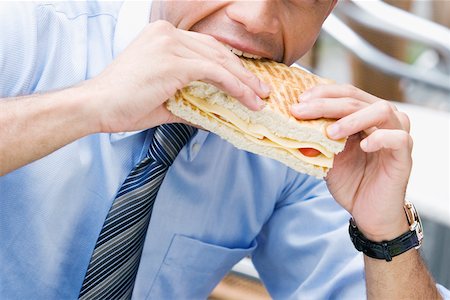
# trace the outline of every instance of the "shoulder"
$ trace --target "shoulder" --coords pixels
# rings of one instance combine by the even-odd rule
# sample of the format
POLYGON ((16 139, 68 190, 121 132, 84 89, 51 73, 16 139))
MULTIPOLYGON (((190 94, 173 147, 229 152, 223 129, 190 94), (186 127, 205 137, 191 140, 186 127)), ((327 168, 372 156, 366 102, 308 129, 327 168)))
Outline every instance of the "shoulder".
POLYGON ((34 34, 33 29, 40 24, 44 24, 50 22, 54 17, 59 18, 62 22, 64 19, 71 20, 81 17, 90 18, 90 19, 105 16, 115 19, 118 17, 122 3, 118 2, 86 1, 45 1, 33 2, 11 1, 0 1, 0 33, 10 35, 14 33, 20 33, 21 37, 26 36, 31 36, 34 34))
MULTIPOLYGON (((58 70, 59 74, 65 70, 72 75, 74 69, 81 74, 87 73, 83 68, 88 53, 97 51, 87 51, 87 43, 91 41, 105 52, 109 51, 106 46, 111 45, 115 26, 122 2, 84 1, 48 1, 30 2, 10 1, 0 2, 0 69, 2 73, 0 80, 0 97, 14 96, 28 94, 35 91, 43 75, 48 75, 54 85, 47 88, 59 88, 68 84, 63 78, 67 76, 49 76, 58 70)), ((76 81, 83 79, 77 77, 76 81)))
POLYGON ((97 15, 110 15, 113 17, 117 18, 122 5, 122 1, 110 1, 106 2, 102 1, 34 1, 30 2, 24 1, 0 1, 0 10, 1 22, 15 20, 19 27, 24 24, 22 22, 30 21, 39 11, 46 10, 61 14, 67 16, 67 18, 75 18, 82 15, 93 17, 97 15))
MULTIPOLYGON (((0 1, 0 38, 1 36, 3 41, 6 34, 9 37, 18 32, 26 34, 27 33, 26 28, 30 29, 34 27, 36 22, 35 10, 36 6, 26 2, 6 1, 4 2, 0 1)), ((27 34, 30 35, 31 31, 27 34)))
POLYGON ((35 10, 36 6, 31 3, 10 1, 0 2, 0 68, 2 75, 0 78, 0 97, 12 96, 25 93, 25 88, 29 83, 34 65, 35 61, 35 51, 37 43, 37 23, 35 10))
POLYGON ((78 17, 83 16, 91 18, 102 16, 109 16, 113 18, 117 19, 122 2, 120 1, 42 1, 34 3, 37 10, 45 10, 49 12, 62 15, 69 19, 74 19, 78 17))

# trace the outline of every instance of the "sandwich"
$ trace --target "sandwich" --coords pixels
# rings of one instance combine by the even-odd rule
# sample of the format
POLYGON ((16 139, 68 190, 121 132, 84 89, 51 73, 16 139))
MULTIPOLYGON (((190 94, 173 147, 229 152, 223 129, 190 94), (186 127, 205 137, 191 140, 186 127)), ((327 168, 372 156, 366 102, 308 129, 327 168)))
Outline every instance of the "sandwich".
POLYGON ((301 101, 299 96, 307 89, 320 84, 330 84, 331 81, 307 72, 295 66, 291 67, 266 59, 257 60, 246 58, 241 58, 243 65, 260 79, 272 87, 271 95, 264 100, 267 105, 260 111, 254 111, 250 110, 234 98, 210 84, 198 81, 194 81, 180 90, 166 102, 167 108, 175 115, 218 135, 240 149, 277 160, 297 171, 321 178, 325 177, 328 171, 333 165, 334 156, 345 148, 345 139, 339 140, 333 140, 328 138, 325 130, 328 125, 335 121, 331 119, 297 120, 290 114, 290 106, 301 101))

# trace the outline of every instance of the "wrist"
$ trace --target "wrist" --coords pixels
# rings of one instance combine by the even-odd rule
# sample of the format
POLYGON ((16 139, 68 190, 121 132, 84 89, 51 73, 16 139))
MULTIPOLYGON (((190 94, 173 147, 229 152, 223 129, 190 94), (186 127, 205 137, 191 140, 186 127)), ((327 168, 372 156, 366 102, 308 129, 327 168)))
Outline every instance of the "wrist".
MULTIPOLYGON (((397 220, 388 224, 384 224, 383 228, 378 228, 374 230, 369 230, 362 228, 358 227, 360 232, 368 239, 375 242, 380 242, 394 239, 409 230, 409 225, 406 217, 402 211, 397 220)), ((359 225, 355 219, 356 226, 359 225)))
POLYGON ((72 132, 69 135, 73 137, 74 140, 91 134, 100 132, 96 115, 98 114, 92 102, 93 93, 91 92, 89 88, 82 83, 82 84, 62 90, 51 95, 53 99, 54 105, 61 116, 64 116, 65 122, 64 127, 67 132, 72 132))
POLYGON ((104 132, 101 123, 101 119, 102 109, 98 103, 102 103, 102 94, 97 91, 97 89, 90 79, 67 90, 66 91, 73 110, 74 116, 77 120, 80 132, 82 132, 83 136, 96 133, 104 132))
POLYGON ((405 200, 404 209, 405 213, 401 219, 406 219, 408 225, 405 231, 402 229, 403 225, 386 233, 368 236, 359 229, 353 218, 350 219, 349 226, 349 231, 350 237, 356 249, 363 252, 367 256, 378 259, 384 259, 387 261, 392 261, 392 257, 399 255, 413 248, 417 249, 421 246, 423 238, 423 230, 420 218, 413 204, 405 200), (396 232, 401 232, 401 234, 397 234, 396 232))

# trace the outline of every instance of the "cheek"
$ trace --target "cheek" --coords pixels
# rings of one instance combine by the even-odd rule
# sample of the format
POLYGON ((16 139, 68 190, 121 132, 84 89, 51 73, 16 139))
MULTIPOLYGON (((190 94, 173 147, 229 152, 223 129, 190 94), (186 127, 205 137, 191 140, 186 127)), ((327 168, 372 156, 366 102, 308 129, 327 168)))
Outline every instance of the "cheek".
POLYGON ((291 27, 286 31, 284 36, 285 46, 285 63, 290 64, 296 61, 308 51, 309 51, 315 42, 320 32, 321 28, 322 22, 317 20, 305 20, 300 25, 298 21, 296 26, 291 27))
POLYGON ((335 0, 292 0, 286 3, 291 3, 291 7, 286 4, 284 17, 289 21, 283 24, 284 26, 285 56, 285 62, 293 62, 305 54, 313 45, 318 37, 323 23, 330 11, 335 0))

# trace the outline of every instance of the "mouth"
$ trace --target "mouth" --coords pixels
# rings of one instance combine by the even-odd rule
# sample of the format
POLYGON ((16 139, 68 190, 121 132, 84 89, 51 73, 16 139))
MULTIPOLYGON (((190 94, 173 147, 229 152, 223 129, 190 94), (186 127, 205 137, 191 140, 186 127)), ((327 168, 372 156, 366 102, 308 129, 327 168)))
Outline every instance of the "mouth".
POLYGON ((216 34, 206 33, 212 36, 234 54, 240 57, 255 59, 263 59, 276 60, 268 49, 264 49, 267 47, 258 46, 255 42, 251 43, 253 44, 242 41, 245 39, 235 39, 217 35, 216 34))
POLYGON ((254 59, 260 59, 263 57, 258 55, 246 52, 243 51, 235 48, 229 45, 224 43, 223 45, 233 53, 238 56, 243 57, 254 59))

